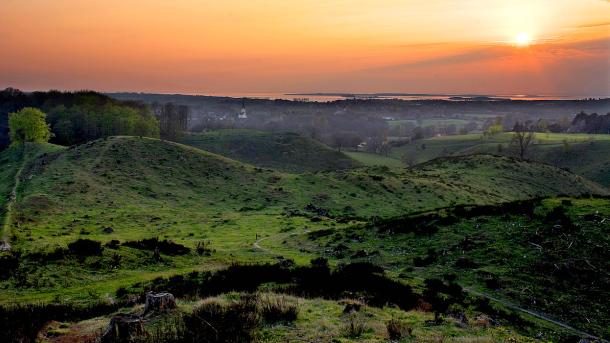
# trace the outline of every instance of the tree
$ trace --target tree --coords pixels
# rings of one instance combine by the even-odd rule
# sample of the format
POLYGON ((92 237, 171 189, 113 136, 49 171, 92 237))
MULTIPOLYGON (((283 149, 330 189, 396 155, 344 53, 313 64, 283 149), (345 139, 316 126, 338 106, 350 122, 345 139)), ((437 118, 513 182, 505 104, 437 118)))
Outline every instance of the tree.
POLYGON ((29 107, 27 107, 15 112, 9 114, 9 123, 10 137, 13 145, 19 144, 27 142, 46 143, 51 137, 50 125, 46 123, 46 114, 38 109, 29 107))
POLYGON ((340 152, 343 147, 349 147, 353 148, 363 141, 362 140, 359 135, 355 132, 349 132, 341 131, 333 134, 332 139, 332 143, 335 148, 340 152))
POLYGON ((533 142, 534 138, 534 132, 532 127, 521 123, 517 122, 514 127, 513 131, 513 135, 511 143, 517 150, 520 158, 524 158, 527 151, 533 142))
POLYGON ((498 124, 496 124, 489 126, 484 132, 484 136, 487 137, 491 137, 496 135, 502 132, 503 128, 502 125, 498 124))
POLYGON ((417 158, 414 154, 407 151, 401 156, 401 160, 406 166, 410 167, 416 164, 417 160, 417 158))
POLYGON ((163 105, 160 110, 159 116, 160 132, 161 138, 175 141, 180 139, 183 133, 187 130, 189 118, 189 108, 185 105, 176 105, 170 102, 163 105))

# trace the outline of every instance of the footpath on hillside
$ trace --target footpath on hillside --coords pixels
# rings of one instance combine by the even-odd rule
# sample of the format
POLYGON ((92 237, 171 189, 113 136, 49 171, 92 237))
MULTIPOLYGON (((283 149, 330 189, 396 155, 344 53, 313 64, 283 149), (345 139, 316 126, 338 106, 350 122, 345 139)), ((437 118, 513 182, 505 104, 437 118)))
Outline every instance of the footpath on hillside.
POLYGON ((27 160, 26 155, 26 146, 24 145, 21 155, 21 163, 19 168, 14 175, 14 179, 13 186, 10 193, 9 198, 6 205, 4 219, 2 225, 0 244, 0 251, 11 251, 10 238, 10 230, 12 214, 13 208, 17 198, 17 190, 20 184, 21 176, 23 170, 25 166, 27 160))

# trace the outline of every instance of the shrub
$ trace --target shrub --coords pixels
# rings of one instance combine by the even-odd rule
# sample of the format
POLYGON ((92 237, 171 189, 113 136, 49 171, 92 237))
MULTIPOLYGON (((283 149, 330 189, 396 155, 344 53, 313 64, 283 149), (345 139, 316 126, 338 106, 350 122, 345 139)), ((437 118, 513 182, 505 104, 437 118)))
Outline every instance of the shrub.
POLYGON ((357 338, 361 336, 366 332, 367 328, 366 323, 364 319, 360 314, 356 312, 351 312, 347 317, 342 327, 341 331, 345 337, 353 338, 357 338))
POLYGON ((199 255, 210 256, 211 254, 211 250, 206 246, 210 244, 203 241, 198 241, 196 245, 196 253, 199 255))
POLYGON ((101 255, 103 248, 100 242, 88 239, 79 239, 67 245, 70 252, 78 256, 86 256, 101 255))
POLYGON ((189 253, 190 249, 184 245, 173 242, 169 240, 160 240, 156 238, 144 239, 137 241, 129 241, 124 243, 122 245, 134 248, 144 250, 151 250, 156 251, 157 249, 161 253, 172 256, 179 255, 184 255, 189 253))
POLYGON ((110 249, 115 249, 115 250, 119 248, 120 242, 119 240, 113 239, 104 245, 110 249))
POLYGON ((85 318, 90 318, 108 314, 117 310, 123 305, 119 303, 98 302, 95 302, 84 305, 63 303, 53 304, 46 304, 40 303, 30 304, 4 305, 0 306, 0 332, 2 332, 2 338, 0 341, 9 343, 13 342, 26 343, 39 341, 38 334, 44 324, 51 320, 66 321, 78 321, 85 318))
POLYGON ((413 329, 409 326, 403 321, 392 319, 386 325, 388 336, 391 340, 399 340, 403 338, 412 336, 413 329))
POLYGON ((265 322, 271 324, 281 322, 291 322, 297 319, 298 313, 298 302, 289 300, 284 296, 272 296, 268 295, 259 299, 259 310, 262 317, 265 322))
POLYGON ((257 299, 253 296, 243 296, 237 301, 224 301, 216 299, 209 299, 205 300, 193 310, 192 315, 185 317, 185 321, 186 337, 193 342, 250 342, 254 340, 255 335, 255 331, 259 324, 260 320, 256 310, 257 299))

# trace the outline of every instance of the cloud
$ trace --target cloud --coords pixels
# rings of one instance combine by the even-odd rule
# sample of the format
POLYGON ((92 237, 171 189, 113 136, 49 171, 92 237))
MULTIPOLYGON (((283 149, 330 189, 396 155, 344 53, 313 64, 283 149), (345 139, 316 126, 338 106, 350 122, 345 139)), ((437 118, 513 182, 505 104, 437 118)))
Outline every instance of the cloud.
POLYGON ((484 61, 486 60, 500 58, 507 55, 506 49, 499 47, 486 47, 484 48, 476 48, 460 53, 444 56, 435 57, 426 59, 381 67, 369 69, 366 71, 389 72, 397 72, 416 68, 439 67, 460 64, 466 64, 484 61))
MULTIPOLYGON (((602 22, 587 24, 585 24, 577 26, 577 28, 593 28, 597 27, 608 26, 610 25, 610 21, 606 21, 608 22, 602 22)), ((608 0, 609 1, 610 3, 610 0, 608 0)))

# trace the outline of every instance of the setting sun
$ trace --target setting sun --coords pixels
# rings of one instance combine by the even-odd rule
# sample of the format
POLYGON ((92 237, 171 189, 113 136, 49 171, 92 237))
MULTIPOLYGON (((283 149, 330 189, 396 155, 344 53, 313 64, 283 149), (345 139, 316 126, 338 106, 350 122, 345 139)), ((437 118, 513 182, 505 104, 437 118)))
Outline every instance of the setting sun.
POLYGON ((523 47, 528 46, 532 43, 532 39, 531 35, 525 32, 520 32, 515 36, 514 40, 514 44, 520 47, 523 47))

